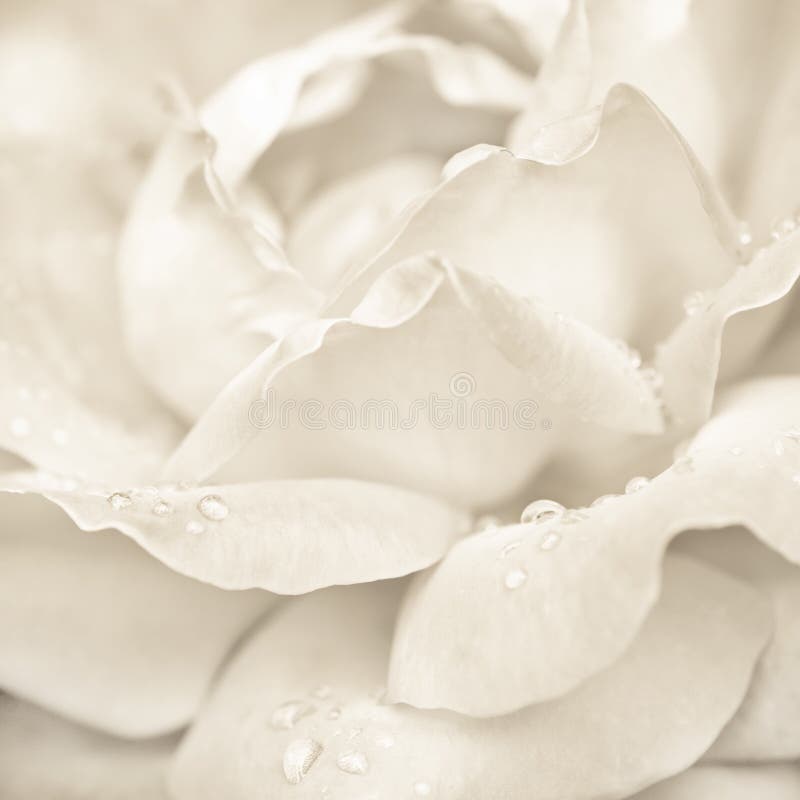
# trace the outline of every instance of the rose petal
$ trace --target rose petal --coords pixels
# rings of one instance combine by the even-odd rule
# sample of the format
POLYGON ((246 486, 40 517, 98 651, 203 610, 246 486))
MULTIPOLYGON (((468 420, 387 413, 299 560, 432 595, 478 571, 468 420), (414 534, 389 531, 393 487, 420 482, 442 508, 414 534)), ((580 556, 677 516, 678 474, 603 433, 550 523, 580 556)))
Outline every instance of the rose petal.
POLYGON ((724 153, 724 127, 720 126, 715 76, 708 63, 706 38, 700 34, 690 18, 692 3, 676 1, 668 6, 655 0, 602 0, 593 3, 574 2, 564 20, 557 40, 537 76, 535 95, 528 108, 511 126, 508 141, 512 149, 524 149, 539 128, 563 117, 579 113, 601 101, 613 85, 619 82, 629 83, 644 91, 666 112, 700 155, 702 161, 716 171, 724 153))
POLYGON ((17 145, 7 147, 9 162, 0 172, 0 370, 5 379, 0 386, 0 445, 45 468, 90 474, 136 472, 135 462, 157 463, 174 446, 180 430, 145 386, 125 353, 120 327, 112 260, 120 215, 109 195, 116 191, 103 175, 117 172, 118 162, 86 161, 55 148, 17 145))
POLYGON ((494 535, 475 535, 460 541, 431 573, 420 577, 407 598, 396 634, 389 682, 391 697, 422 707, 444 707, 479 716, 501 713, 563 694, 620 657, 657 596, 662 555, 670 539, 684 530, 742 524, 788 559, 800 563, 800 544, 793 521, 800 509, 800 494, 796 478, 800 471, 800 447, 780 432, 796 427, 800 380, 785 378, 745 385, 696 437, 685 459, 651 481, 645 488, 583 512, 576 518, 502 528, 494 535), (519 574, 527 577, 513 592, 506 589, 506 582, 519 574), (509 638, 508 630, 523 632, 509 638), (452 613, 457 596, 458 614, 452 613), (781 441, 779 456, 774 441, 781 441))
POLYGON ((330 592, 301 599, 259 630, 229 666, 204 713, 182 744, 169 784, 177 800, 224 796, 233 800, 250 800, 265 795, 317 798, 326 786, 332 796, 365 796, 372 792, 394 796, 421 796, 427 786, 430 797, 478 800, 501 797, 531 800, 580 800, 599 797, 620 797, 687 767, 699 756, 740 701, 768 628, 768 618, 756 595, 735 580, 684 558, 668 557, 664 593, 635 643, 619 662, 567 698, 487 721, 384 704, 375 691, 384 678, 394 602, 386 587, 330 592), (281 772, 281 760, 288 743, 308 738, 316 740, 323 749, 301 782, 290 789, 281 772), (283 702, 305 698, 314 704, 317 713, 301 718, 290 731, 270 728, 271 715, 283 702), (336 767, 337 758, 351 750, 365 755, 366 774, 350 774, 336 767))
POLYGON ((301 207, 292 220, 286 246, 291 263, 314 285, 327 292, 341 279, 342 274, 376 253, 385 242, 392 238, 399 214, 412 200, 438 184, 442 165, 440 159, 423 153, 407 153, 385 160, 336 182, 317 193, 301 207))
POLYGON ((774 761, 800 758, 800 689, 797 685, 797 675, 800 668, 800 624, 797 620, 796 610, 800 597, 800 569, 766 548, 741 529, 733 531, 696 533, 682 538, 675 546, 683 552, 706 560, 757 587, 771 601, 774 621, 773 636, 758 665, 751 685, 742 705, 704 758, 714 761, 774 761))
MULTIPOLYGON (((513 111, 524 105, 530 86, 526 77, 489 51, 475 45, 457 45, 435 36, 385 35, 399 20, 397 9, 388 6, 380 12, 317 38, 302 48, 255 61, 236 74, 204 104, 199 115, 204 127, 219 144, 213 159, 215 169, 227 185, 234 186, 246 175, 289 120, 305 81, 336 61, 360 61, 387 57, 420 59, 433 87, 443 100, 453 105, 479 106, 513 111)), ((349 105, 351 96, 345 95, 349 105)))
POLYGON ((768 44, 763 55, 762 68, 755 78, 762 84, 767 98, 761 100, 764 109, 757 119, 756 135, 752 137, 749 175, 742 192, 743 213, 753 226, 753 234, 757 240, 766 238, 774 225, 785 217, 794 215, 798 210, 797 178, 800 174, 800 158, 795 145, 800 128, 800 81, 798 77, 798 56, 795 44, 800 33, 800 12, 795 4, 790 2, 778 2, 771 16, 771 29, 764 39, 768 44))
POLYGON ((797 797, 800 790, 800 769, 793 765, 777 765, 753 767, 724 767, 701 765, 658 784, 635 796, 635 800, 715 800, 721 798, 728 800, 749 800, 755 797, 762 797, 771 800, 791 800, 797 797))
POLYGON ((683 300, 691 291, 721 284, 734 270, 732 223, 729 212, 685 144, 646 98, 628 87, 618 87, 608 96, 595 140, 584 154, 568 163, 546 164, 502 151, 480 160, 437 189, 411 216, 404 230, 384 252, 343 290, 331 313, 346 313, 381 272, 400 260, 433 249, 472 272, 489 274, 520 295, 535 296, 554 309, 575 316, 606 335, 623 338, 646 354, 684 317, 683 300), (658 194, 648 189, 658 184, 658 194))
POLYGON ((5 800, 139 800, 167 800, 165 777, 168 761, 177 742, 173 737, 141 742, 126 742, 80 727, 9 696, 0 696, 0 792, 5 800))
POLYGON ((87 405, 53 376, 49 363, 45 363, 26 347, 0 343, 0 371, 5 377, 0 384, 0 446, 40 468, 67 475, 76 475, 87 479, 122 480, 142 480, 157 473, 177 439, 174 422, 156 410, 153 417, 146 417, 135 424, 124 424, 119 417, 103 415, 87 405))
POLYGON ((558 442, 547 429, 548 420, 568 428, 570 417, 582 415, 609 426, 650 431, 661 425, 659 404, 650 386, 616 345, 578 322, 561 318, 535 301, 519 298, 491 281, 430 257, 421 257, 401 263, 381 276, 349 319, 328 319, 299 328, 263 355, 228 385, 172 457, 166 473, 173 479, 200 479, 231 462, 218 476, 226 482, 263 477, 345 476, 397 484, 447 497, 473 508, 500 501, 522 485, 558 442), (487 426, 478 402, 499 404, 506 415, 487 426), (433 394, 446 404, 451 420, 437 417, 429 402, 433 394), (456 416, 459 399, 470 403, 462 425, 456 416), (342 405, 358 419, 352 424, 334 411, 342 405), (364 415, 376 407, 386 418, 364 415), (469 385, 453 388, 461 375, 469 385), (314 413, 314 420, 302 418, 302 410, 314 413), (518 418, 524 409, 531 412, 525 421, 518 418), (254 418, 253 410, 263 410, 263 419, 254 418))
POLYGON ((439 559, 470 524, 468 516, 434 499, 393 487, 343 480, 274 481, 181 489, 175 486, 129 488, 65 486, 61 480, 33 473, 16 473, 0 477, 0 491, 23 491, 40 493, 64 509, 83 531, 117 528, 175 571, 226 589, 264 588, 283 594, 297 594, 334 584, 347 584, 395 577, 425 568, 439 559), (123 506, 114 508, 114 495, 122 497, 123 506))
POLYGON ((190 419, 200 415, 222 387, 264 349, 292 322, 313 315, 321 299, 286 262, 283 254, 255 215, 241 206, 220 209, 211 193, 214 176, 203 172, 204 146, 200 132, 176 130, 162 148, 134 203, 120 247, 120 277, 123 318, 128 343, 142 374, 171 406, 190 419))
POLYGON ((740 373, 776 328, 786 308, 786 301, 780 302, 794 287, 800 274, 800 234, 794 234, 759 252, 747 266, 741 268, 722 286, 700 298, 699 308, 680 323, 657 351, 655 363, 664 380, 662 397, 674 420, 688 427, 694 426, 708 418, 719 372, 728 377, 740 373))
POLYGON ((185 725, 194 715, 214 673, 236 638, 275 600, 267 592, 226 593, 175 574, 121 536, 105 532, 93 536, 81 532, 58 510, 38 497, 1 494, 2 522, 0 569, 0 637, 4 643, 0 657, 0 687, 112 734, 136 737, 159 735, 185 725))

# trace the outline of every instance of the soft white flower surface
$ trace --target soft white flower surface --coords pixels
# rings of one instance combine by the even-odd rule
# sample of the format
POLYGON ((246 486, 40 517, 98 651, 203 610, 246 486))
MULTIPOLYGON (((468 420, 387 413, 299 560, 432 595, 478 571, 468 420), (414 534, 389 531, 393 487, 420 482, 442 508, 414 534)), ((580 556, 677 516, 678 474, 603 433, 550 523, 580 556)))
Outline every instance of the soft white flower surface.
POLYGON ((708 800, 800 797, 800 213, 800 7, 791 0, 280 0, 213 2, 10 0, 0 9, 0 667, 0 797, 12 800, 415 800, 708 800))

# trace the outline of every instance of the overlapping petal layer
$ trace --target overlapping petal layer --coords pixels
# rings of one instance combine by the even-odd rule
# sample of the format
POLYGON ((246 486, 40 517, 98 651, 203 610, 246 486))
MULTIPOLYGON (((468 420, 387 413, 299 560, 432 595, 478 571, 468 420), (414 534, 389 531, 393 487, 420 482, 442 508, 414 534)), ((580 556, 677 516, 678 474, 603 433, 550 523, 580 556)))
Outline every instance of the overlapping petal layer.
POLYGON ((565 693, 618 658, 631 641, 658 595, 663 551, 673 537, 684 530, 744 525, 766 544, 793 562, 800 562, 800 544, 794 523, 800 506, 800 447, 797 443, 800 379, 777 378, 744 386, 695 438, 686 456, 643 488, 579 513, 531 524, 507 527, 461 540, 431 573, 421 576, 405 601, 394 643, 389 685, 391 698, 423 707, 445 707, 480 716, 506 712, 565 693))
POLYGON ((81 722, 120 736, 149 737, 175 730, 191 720, 218 666, 241 633, 276 600, 267 592, 227 593, 176 574, 120 535, 106 531, 90 535, 77 529, 63 513, 39 497, 4 493, 0 497, 0 596, 0 639, 0 687, 81 722))
MULTIPOLYGON (((25 472, 0 475, 0 491, 40 493, 61 507, 83 531, 93 531, 116 528, 175 571, 226 589, 262 588, 284 594, 298 594, 326 586, 370 581, 406 575, 435 563, 468 528, 470 517, 438 500, 394 487, 349 480, 268 481, 221 486, 181 487, 174 485, 136 488, 65 484, 63 479, 25 472)), ((211 591, 209 597, 234 597, 211 591)), ((195 586, 190 582, 178 581, 178 585, 195 586)))
POLYGON ((202 479, 212 471, 225 482, 265 477, 347 476, 387 482, 438 494, 476 508, 514 494, 557 444, 556 430, 578 416, 625 430, 657 431, 661 424, 660 406, 651 385, 617 345, 579 322, 559 316, 536 301, 518 297, 490 279, 424 255, 403 262, 381 276, 349 318, 328 319, 298 327, 269 350, 228 385, 171 458, 166 474, 172 479, 202 479), (437 398, 445 405, 438 418, 432 405, 437 398), (493 406, 504 420, 486 416, 493 406), (457 415, 460 402, 466 409, 464 420, 457 415))
MULTIPOLYGON (((380 701, 396 595, 385 586, 329 591, 295 601, 258 631, 228 667, 204 713, 182 744, 169 782, 176 800, 195 800, 223 796, 232 800, 251 800, 266 794, 275 798, 317 798, 322 794, 351 797, 388 793, 394 797, 430 796, 455 800, 524 797, 533 800, 579 800, 600 797, 622 797, 689 766, 702 753, 741 700, 754 662, 768 634, 769 618, 757 595, 739 582, 684 558, 668 557, 664 592, 635 643, 618 663, 564 699, 494 719, 478 720, 449 713, 421 711, 380 701), (284 713, 290 701, 303 711, 293 716, 284 713)), ((519 637, 520 630, 507 629, 508 636, 519 637)))
POLYGON ((771 601, 774 623, 773 635, 754 675, 753 681, 741 708, 704 758, 711 761, 774 761, 800 758, 800 687, 797 683, 797 675, 800 668, 800 626, 797 620, 796 610, 800 595, 800 569, 760 544, 743 530, 726 530, 718 532, 693 532, 682 537, 676 545, 682 552, 701 557, 755 586, 771 601))

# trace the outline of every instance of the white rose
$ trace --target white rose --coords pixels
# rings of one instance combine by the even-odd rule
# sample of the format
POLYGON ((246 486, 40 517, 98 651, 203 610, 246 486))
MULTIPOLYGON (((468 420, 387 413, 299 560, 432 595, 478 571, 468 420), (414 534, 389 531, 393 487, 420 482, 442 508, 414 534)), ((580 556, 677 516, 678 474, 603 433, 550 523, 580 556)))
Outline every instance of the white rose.
POLYGON ((0 89, 12 111, 3 127, 2 315, 0 609, 0 793, 4 797, 225 799, 396 797, 551 800, 795 797, 800 786, 799 628, 792 613, 800 595, 800 431, 795 284, 800 267, 794 188, 797 83, 793 43, 800 26, 793 4, 658 3, 599 0, 530 4, 508 0, 251 6, 242 0, 231 9, 40 7, 11 9, 0 89), (154 74, 169 72, 166 120, 153 109, 154 74))

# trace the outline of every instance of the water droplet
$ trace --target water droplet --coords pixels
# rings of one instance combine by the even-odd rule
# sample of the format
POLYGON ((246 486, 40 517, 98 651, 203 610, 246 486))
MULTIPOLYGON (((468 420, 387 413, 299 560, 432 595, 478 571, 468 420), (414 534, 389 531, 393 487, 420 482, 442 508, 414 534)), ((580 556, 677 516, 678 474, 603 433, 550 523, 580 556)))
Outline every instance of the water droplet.
POLYGON ((771 237, 776 241, 781 240, 792 233, 797 227, 797 221, 792 217, 787 217, 776 222, 773 226, 771 233, 771 237))
POLYGON ((688 316, 693 316, 700 312, 706 303, 706 298, 704 293, 700 291, 694 291, 687 296, 683 301, 683 305, 685 312, 688 316))
POLYGON ((592 502, 590 507, 595 508, 603 505, 613 500, 617 499, 620 495, 612 494, 605 494, 597 498, 592 502))
POLYGON ((201 514, 208 519, 214 521, 222 521, 227 517, 229 510, 227 506, 221 497, 217 495, 205 495, 199 502, 197 507, 201 514))
POLYGON ((52 431, 51 436, 52 440, 56 445, 61 446, 65 446, 69 440, 68 434, 66 430, 59 428, 57 428, 52 431))
POLYGON ((152 512, 158 516, 162 517, 167 516, 172 513, 172 508, 170 504, 163 500, 159 500, 153 505, 152 512))
POLYGON ((557 502, 545 499, 540 499, 529 504, 523 511, 520 519, 523 524, 539 524, 559 518, 564 512, 564 506, 557 502))
POLYGON ((787 438, 796 443, 800 443, 800 428, 793 427, 783 431, 781 435, 786 438, 787 438))
POLYGON ((11 419, 9 423, 9 430, 12 436, 19 438, 23 438, 29 436, 31 432, 31 424, 27 418, 20 416, 16 416, 11 419))
POLYGON ((632 368, 637 369, 641 366, 642 362, 641 354, 636 349, 632 347, 625 341, 621 339, 617 339, 614 343, 617 347, 627 359, 632 368))
POLYGON ((507 556, 521 545, 521 540, 516 540, 506 544, 501 550, 500 556, 504 558, 507 556))
POLYGON ((740 231, 738 235, 738 242, 741 247, 748 247, 752 244, 753 240, 752 235, 746 223, 742 223, 740 231))
POLYGON ((682 456, 675 460, 672 469, 677 474, 686 474, 692 472, 694 468, 694 464, 692 458, 689 456, 682 456))
POLYGON ((312 690, 311 694, 315 697, 319 699, 326 699, 331 696, 332 691, 330 686, 326 685, 321 685, 312 690))
POLYGON ((625 494, 632 494, 641 490, 649 484, 649 479, 643 476, 637 476, 628 481, 625 487, 625 494))
POLYGON ((191 535, 197 535, 203 533, 205 530, 205 526, 197 520, 191 520, 186 523, 185 528, 185 532, 191 535))
POLYGON ((528 575, 526 571, 520 568, 516 568, 509 571, 506 575, 504 581, 505 587, 512 590, 520 587, 526 582, 528 575))
POLYGON ((475 531, 487 533, 497 530, 502 524, 501 520, 496 515, 482 515, 475 521, 475 531))
POLYGON ((395 743, 395 738, 390 734, 380 734, 375 739, 375 744, 380 747, 384 749, 389 749, 393 747, 395 743))
POLYGON ((735 456, 739 456, 743 454, 743 448, 738 446, 735 446, 730 448, 729 452, 733 455, 735 456))
POLYGON ((113 509, 117 511, 122 510, 130 506, 132 503, 130 496, 124 493, 119 492, 115 492, 107 498, 109 503, 113 509))
POLYGON ((557 547, 561 540, 561 535, 554 531, 550 531, 542 537, 539 546, 540 549, 544 551, 549 551, 557 547))
POLYGON ((337 766, 340 770, 349 774, 360 775, 364 775, 368 771, 369 765, 366 755, 359 751, 348 751, 340 755, 337 759, 337 766))
POLYGON ((414 783, 413 788, 414 794, 419 797, 426 797, 430 796, 431 792, 431 786, 426 782, 422 781, 418 781, 414 783))
POLYGON ((283 755, 283 771, 288 782, 295 785, 300 783, 318 758, 323 749, 320 743, 312 739, 305 738, 295 740, 289 743, 283 755))
POLYGON ((300 719, 314 713, 316 710, 314 706, 308 703, 301 701, 288 701, 276 708, 273 713, 271 719, 271 724, 273 728, 280 729, 291 729, 300 719))

